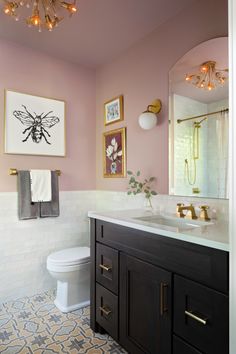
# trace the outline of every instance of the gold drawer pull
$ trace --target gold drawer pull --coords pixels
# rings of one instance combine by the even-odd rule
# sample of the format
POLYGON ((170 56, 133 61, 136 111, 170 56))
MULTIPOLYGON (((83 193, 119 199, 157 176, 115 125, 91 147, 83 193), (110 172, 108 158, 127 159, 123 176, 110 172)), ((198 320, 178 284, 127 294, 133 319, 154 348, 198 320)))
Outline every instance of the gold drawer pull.
POLYGON ((168 285, 169 284, 161 282, 160 287, 160 315, 163 316, 165 312, 168 312, 168 307, 166 306, 167 298, 166 300, 168 285))
POLYGON ((107 307, 103 306, 104 307, 99 307, 99 310, 105 314, 107 317, 110 313, 111 314, 112 311, 107 307))
POLYGON ((203 319, 199 317, 190 311, 185 310, 185 315, 186 315, 200 323, 204 325, 208 324, 207 323, 207 318, 203 319))
POLYGON ((107 265, 101 264, 99 264, 99 267, 104 270, 108 272, 111 272, 112 268, 112 267, 107 265))

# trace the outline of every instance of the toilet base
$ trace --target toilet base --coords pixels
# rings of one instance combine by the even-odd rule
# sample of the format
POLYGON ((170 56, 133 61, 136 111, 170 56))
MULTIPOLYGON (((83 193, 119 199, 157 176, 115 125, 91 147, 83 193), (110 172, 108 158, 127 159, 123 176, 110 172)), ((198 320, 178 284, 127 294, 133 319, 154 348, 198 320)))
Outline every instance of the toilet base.
POLYGON ((89 305, 90 305, 90 301, 85 301, 80 303, 74 304, 70 306, 64 306, 55 299, 54 303, 55 305, 61 312, 66 313, 77 310, 78 309, 85 307, 89 305))
POLYGON ((88 264, 81 265, 77 271, 73 271, 65 273, 57 274, 58 279, 61 275, 61 279, 57 281, 57 289, 56 298, 54 303, 59 310, 66 313, 89 305, 90 301, 90 279, 89 275, 90 269, 90 263, 86 263, 88 264))

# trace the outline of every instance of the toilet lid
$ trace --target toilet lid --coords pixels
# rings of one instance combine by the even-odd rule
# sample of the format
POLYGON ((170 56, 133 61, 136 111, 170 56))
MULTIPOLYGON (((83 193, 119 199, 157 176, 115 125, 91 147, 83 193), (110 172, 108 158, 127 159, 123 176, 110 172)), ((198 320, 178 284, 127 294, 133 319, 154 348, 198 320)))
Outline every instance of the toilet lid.
POLYGON ((47 257, 49 258, 47 259, 48 263, 56 265, 73 265, 86 263, 90 261, 90 248, 88 247, 73 247, 75 248, 70 248, 66 249, 53 253, 47 257))

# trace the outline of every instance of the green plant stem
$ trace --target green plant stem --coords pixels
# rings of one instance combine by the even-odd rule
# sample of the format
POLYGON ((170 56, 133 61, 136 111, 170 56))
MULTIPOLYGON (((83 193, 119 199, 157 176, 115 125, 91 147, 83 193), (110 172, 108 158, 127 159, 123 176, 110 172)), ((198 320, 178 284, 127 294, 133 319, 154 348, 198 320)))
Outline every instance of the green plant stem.
POLYGON ((153 209, 151 198, 149 196, 148 200, 150 207, 153 209))

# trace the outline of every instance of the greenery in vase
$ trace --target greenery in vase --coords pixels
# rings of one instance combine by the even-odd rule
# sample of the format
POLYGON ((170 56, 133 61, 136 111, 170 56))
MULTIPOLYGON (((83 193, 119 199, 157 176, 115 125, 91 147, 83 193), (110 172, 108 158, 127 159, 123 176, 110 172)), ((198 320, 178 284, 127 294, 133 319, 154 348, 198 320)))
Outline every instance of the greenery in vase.
POLYGON ((155 195, 157 195, 157 193, 152 187, 153 182, 157 179, 155 177, 151 177, 148 179, 144 179, 144 181, 140 181, 140 176, 141 174, 139 170, 135 175, 132 171, 127 171, 127 174, 130 176, 129 181, 128 191, 127 194, 130 195, 136 195, 142 193, 144 193, 148 201, 151 208, 152 208, 151 197, 155 195))

